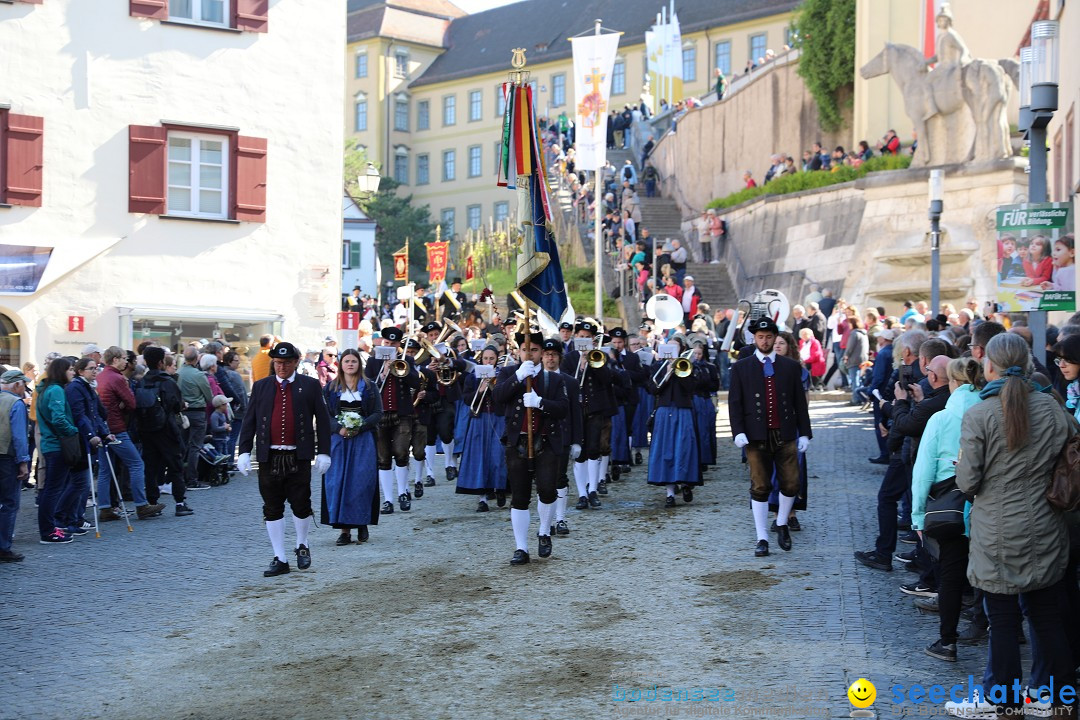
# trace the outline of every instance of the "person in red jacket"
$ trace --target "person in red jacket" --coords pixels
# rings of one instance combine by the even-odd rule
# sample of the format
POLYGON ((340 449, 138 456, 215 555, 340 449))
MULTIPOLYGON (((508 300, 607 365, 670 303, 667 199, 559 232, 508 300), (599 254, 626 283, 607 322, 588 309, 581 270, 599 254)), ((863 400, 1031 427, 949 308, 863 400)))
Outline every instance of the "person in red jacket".
POLYGON ((683 281, 684 288, 680 299, 684 313, 684 324, 690 328, 693 319, 697 313, 698 305, 701 299, 701 295, 695 286, 693 276, 687 275, 683 281))
POLYGON ((820 343, 814 335, 813 331, 808 326, 799 331, 799 354, 804 364, 810 372, 812 382, 814 389, 821 389, 823 377, 826 371, 826 360, 820 343))

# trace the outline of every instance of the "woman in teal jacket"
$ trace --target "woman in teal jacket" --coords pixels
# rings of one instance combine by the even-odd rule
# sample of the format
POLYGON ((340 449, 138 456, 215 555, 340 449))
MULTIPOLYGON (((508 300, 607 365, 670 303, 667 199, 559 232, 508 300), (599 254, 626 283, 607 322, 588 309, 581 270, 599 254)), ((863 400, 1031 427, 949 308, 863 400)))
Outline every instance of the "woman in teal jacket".
MULTIPOLYGON (((979 362, 971 358, 958 358, 950 361, 947 370, 951 394, 945 408, 931 417, 922 436, 912 474, 912 528, 922 531, 927 501, 933 484, 955 476, 955 463, 959 454, 962 419, 967 410, 981 400, 978 393, 986 383, 979 362)), ((969 546, 968 527, 962 537, 938 541, 939 575, 938 601, 939 609, 939 640, 926 647, 925 652, 933 657, 955 662, 962 593, 966 574, 969 546)), ((965 524, 971 507, 968 502, 965 507, 965 524)))
POLYGON ((40 449, 46 464, 45 477, 45 488, 40 494, 38 500, 38 516, 39 530, 42 544, 59 544, 72 542, 72 536, 61 528, 60 516, 62 509, 70 506, 78 492, 72 481, 71 468, 63 461, 60 438, 77 435, 78 431, 63 387, 74 378, 75 372, 71 362, 65 358, 57 358, 50 362, 46 372, 46 379, 38 385, 38 391, 35 398, 38 425, 41 437, 40 449))

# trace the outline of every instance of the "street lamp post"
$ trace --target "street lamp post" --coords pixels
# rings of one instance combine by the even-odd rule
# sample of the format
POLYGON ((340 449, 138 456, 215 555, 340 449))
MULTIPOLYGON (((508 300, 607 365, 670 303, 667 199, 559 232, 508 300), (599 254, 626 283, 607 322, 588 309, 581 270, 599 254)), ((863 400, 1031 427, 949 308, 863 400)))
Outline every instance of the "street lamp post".
MULTIPOLYGON (((1020 129, 1026 132, 1029 143, 1029 203, 1043 203, 1048 201, 1047 182, 1047 127, 1058 107, 1058 50, 1059 22, 1051 20, 1044 20, 1032 23, 1030 34, 1032 45, 1021 50, 1020 129)), ((1033 350, 1036 358, 1045 364, 1047 315, 1045 311, 1029 312, 1029 326, 1033 340, 1033 350)))
POLYGON ((943 210, 944 178, 944 171, 940 169, 931 169, 929 180, 929 218, 931 222, 931 314, 936 317, 940 312, 940 239, 941 235, 940 226, 940 221, 943 210))
MULTIPOLYGON (((379 172, 375 165, 371 162, 367 162, 365 171, 357 176, 357 184, 358 194, 364 196, 368 197, 377 192, 381 181, 381 177, 379 172)), ((379 260, 379 245, 377 233, 374 242, 374 247, 377 267, 381 268, 381 264, 379 260)), ((376 286, 376 302, 380 303, 381 308, 381 288, 376 286)), ((392 283, 388 282, 388 286, 392 287, 392 283)), ((377 282, 382 278, 377 277, 377 282)))

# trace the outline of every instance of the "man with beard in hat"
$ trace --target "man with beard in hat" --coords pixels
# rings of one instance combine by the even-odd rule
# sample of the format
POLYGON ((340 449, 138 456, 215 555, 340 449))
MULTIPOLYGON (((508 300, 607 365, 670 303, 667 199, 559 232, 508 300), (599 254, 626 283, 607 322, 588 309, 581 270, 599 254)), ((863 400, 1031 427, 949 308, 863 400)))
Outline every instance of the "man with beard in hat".
MULTIPOLYGON (((389 371, 393 361, 378 359, 373 356, 364 368, 365 378, 375 383, 377 389, 381 386, 383 413, 377 435, 377 459, 379 471, 379 481, 384 501, 381 508, 381 515, 394 513, 395 481, 398 491, 396 495, 404 512, 411 508, 411 499, 408 492, 409 452, 414 430, 415 416, 412 393, 420 391, 420 376, 410 358, 404 358, 410 369, 402 378, 389 371)), ((403 330, 392 326, 381 329, 381 345, 399 350, 403 336, 403 330)))
POLYGON ((516 546, 511 564, 520 565, 530 562, 527 541, 530 518, 529 506, 535 477, 539 512, 538 553, 541 558, 550 556, 552 548, 550 531, 557 494, 556 490, 559 459, 569 439, 569 428, 565 420, 570 406, 565 379, 559 371, 546 369, 554 366, 554 362, 543 363, 543 355, 559 354, 559 340, 551 340, 545 343, 540 332, 526 331, 514 335, 521 348, 521 364, 501 370, 494 388, 495 402, 505 408, 506 423, 502 441, 506 451, 507 479, 511 494, 511 520, 516 546), (529 445, 530 435, 532 442, 531 453, 529 445))
POLYGON ((812 435, 808 411, 807 397, 802 384, 802 369, 799 362, 776 354, 774 344, 779 331, 773 319, 762 317, 750 323, 755 348, 752 354, 732 365, 729 398, 729 417, 735 445, 746 450, 746 457, 751 480, 751 503, 758 540, 754 556, 768 556, 768 504, 774 467, 779 482, 779 507, 776 519, 779 547, 788 552, 792 547, 787 521, 799 490, 798 452, 806 452, 812 435))
POLYGON ((285 553, 284 507, 287 499, 291 509, 296 536, 295 552, 298 569, 306 569, 312 564, 307 537, 312 516, 311 497, 312 460, 316 474, 322 476, 330 466, 330 420, 319 380, 296 373, 300 358, 299 349, 287 342, 279 342, 270 352, 272 374, 253 384, 250 403, 239 438, 238 468, 246 477, 252 469, 251 453, 255 448, 259 464, 258 475, 264 518, 275 556, 263 576, 271 577, 288 573, 290 569, 285 553))

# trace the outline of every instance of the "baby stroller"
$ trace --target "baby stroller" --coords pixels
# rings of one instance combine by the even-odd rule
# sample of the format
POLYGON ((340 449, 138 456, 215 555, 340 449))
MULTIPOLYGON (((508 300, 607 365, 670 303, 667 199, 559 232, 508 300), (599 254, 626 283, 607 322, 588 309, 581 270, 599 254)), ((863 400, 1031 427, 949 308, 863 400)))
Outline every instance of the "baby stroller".
POLYGON ((229 465, 230 458, 216 448, 211 439, 208 437, 199 451, 198 478, 200 482, 213 486, 220 486, 228 483, 230 479, 229 465))

